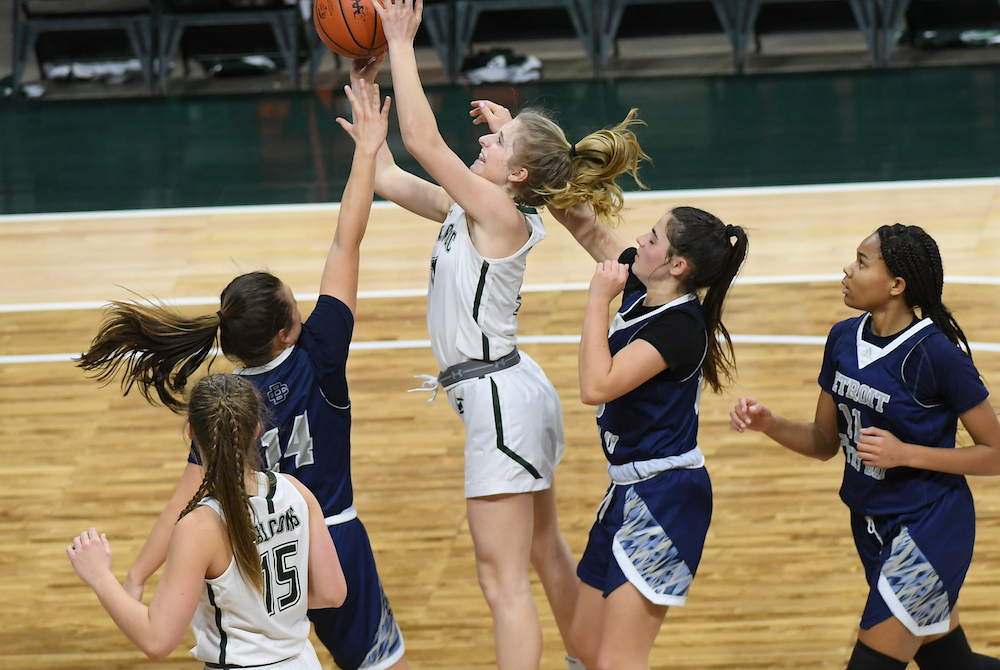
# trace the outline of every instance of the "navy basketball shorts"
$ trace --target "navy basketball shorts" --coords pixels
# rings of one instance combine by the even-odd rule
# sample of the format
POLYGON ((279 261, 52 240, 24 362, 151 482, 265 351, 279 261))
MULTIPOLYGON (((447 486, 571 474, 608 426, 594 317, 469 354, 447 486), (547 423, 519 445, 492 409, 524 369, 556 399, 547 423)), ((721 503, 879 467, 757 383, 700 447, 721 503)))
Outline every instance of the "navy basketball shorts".
POLYGON ((712 513, 712 495, 710 479, 705 467, 693 469, 670 470, 643 481, 629 485, 612 484, 598 511, 597 519, 591 528, 588 543, 577 571, 582 582, 601 591, 605 597, 628 581, 651 603, 667 606, 683 606, 700 561, 712 513))
POLYGON ((329 527, 347 583, 347 598, 340 608, 310 610, 308 616, 314 624, 317 636, 331 653, 338 667, 344 670, 382 670, 391 666, 401 659, 404 653, 403 639, 378 577, 373 554, 365 528, 358 518, 329 527))
POLYGON ((972 558, 975 536, 975 513, 972 495, 966 483, 952 489, 943 496, 922 509, 896 516, 867 516, 851 512, 852 529, 856 545, 871 591, 859 626, 865 630, 894 616, 916 637, 947 633, 950 627, 950 617, 972 558))

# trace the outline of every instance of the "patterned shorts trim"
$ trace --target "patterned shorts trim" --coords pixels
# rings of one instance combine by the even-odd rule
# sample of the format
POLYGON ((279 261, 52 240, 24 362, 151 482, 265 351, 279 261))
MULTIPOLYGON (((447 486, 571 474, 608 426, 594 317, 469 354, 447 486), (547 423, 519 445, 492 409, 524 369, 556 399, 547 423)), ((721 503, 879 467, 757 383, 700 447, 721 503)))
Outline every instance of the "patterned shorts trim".
POLYGON ((401 659, 405 651, 402 635, 385 595, 383 594, 382 614, 377 638, 371 650, 358 670, 385 670, 393 665, 401 659))
POLYGON ((908 529, 905 525, 892 543, 891 554, 882 566, 877 584, 878 591, 894 616, 914 635, 923 636, 947 633, 950 627, 950 605, 947 591, 934 568, 909 534, 908 529))
POLYGON ((615 533, 612 549, 617 562, 630 583, 634 585, 645 598, 658 605, 684 606, 694 576, 671 539, 655 520, 643 501, 630 486, 625 494, 624 521, 621 528, 615 533))

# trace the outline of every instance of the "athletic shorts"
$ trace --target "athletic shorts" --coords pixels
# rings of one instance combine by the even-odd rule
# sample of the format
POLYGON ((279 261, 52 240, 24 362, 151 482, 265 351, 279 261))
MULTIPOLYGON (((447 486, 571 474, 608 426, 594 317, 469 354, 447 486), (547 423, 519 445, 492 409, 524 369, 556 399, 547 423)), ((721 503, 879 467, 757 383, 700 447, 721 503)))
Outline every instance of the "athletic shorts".
MULTIPOLYGON (((243 666, 246 667, 260 667, 261 670, 322 670, 322 666, 310 641, 306 640, 306 643, 302 651, 295 657, 274 663, 258 666, 243 666)), ((215 670, 221 666, 215 664, 206 664, 203 670, 215 670)), ((241 667, 239 666, 224 666, 227 667, 241 667)))
POLYGON ((564 445, 563 425, 560 401, 555 389, 536 362, 522 352, 520 364, 484 377, 461 382, 448 390, 448 397, 452 407, 462 418, 466 428, 465 459, 465 497, 470 498, 502 494, 532 492, 550 488, 556 467, 562 456, 564 445))
POLYGON ((705 467, 692 469, 669 470, 644 481, 629 485, 612 484, 598 511, 597 519, 591 528, 588 543, 577 571, 582 582, 601 591, 605 597, 628 581, 647 599, 656 605, 683 606, 700 561, 712 513, 712 493, 710 480, 705 467))
POLYGON ((372 551, 366 531, 360 520, 356 518, 329 528, 347 583, 347 597, 341 608, 310 610, 308 614, 315 627, 316 634, 330 652, 340 670, 381 670, 391 666, 401 659, 404 653, 403 639, 378 576, 372 551))
POLYGON ((929 505, 917 511, 897 516, 868 516, 852 513, 851 521, 854 538, 870 587, 870 592, 860 625, 865 630, 894 616, 916 637, 947 633, 950 627, 950 615, 971 562, 975 537, 975 512, 971 493, 965 481, 929 505))

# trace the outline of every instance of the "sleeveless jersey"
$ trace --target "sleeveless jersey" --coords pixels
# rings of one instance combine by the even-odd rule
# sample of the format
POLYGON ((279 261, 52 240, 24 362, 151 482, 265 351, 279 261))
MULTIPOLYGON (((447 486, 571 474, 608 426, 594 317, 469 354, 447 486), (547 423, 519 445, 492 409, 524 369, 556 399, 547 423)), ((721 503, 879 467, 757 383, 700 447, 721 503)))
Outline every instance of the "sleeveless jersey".
MULTIPOLYGON (((256 520, 258 546, 264 578, 264 597, 242 578, 234 558, 224 573, 217 578, 207 579, 192 624, 197 645, 190 652, 200 661, 222 665, 252 666, 273 663, 297 656, 308 643, 310 627, 307 617, 307 586, 309 543, 309 510, 306 502, 294 485, 280 475, 258 473, 261 482, 258 494, 250 497, 251 517, 256 520)), ((200 502, 223 516, 217 500, 208 496, 200 502)))
POLYGON ((260 393, 270 414, 261 440, 265 464, 268 469, 292 474, 314 493, 327 517, 342 513, 353 506, 350 449, 351 414, 346 375, 346 365, 354 318, 345 304, 330 296, 320 295, 314 310, 304 323, 298 342, 263 367, 239 369, 235 372, 252 382, 260 393))
MULTIPOLYGON (((698 415, 702 382, 701 364, 691 375, 680 381, 667 381, 656 376, 629 392, 598 407, 597 420, 602 446, 610 465, 617 465, 680 455, 697 448, 698 415)), ((624 296, 622 307, 615 316, 609 331, 609 345, 612 356, 632 342, 640 331, 670 310, 685 310, 692 314, 706 331, 705 348, 702 354, 702 364, 707 353, 707 329, 701 307, 695 295, 688 294, 642 315, 632 314, 645 298, 645 288, 638 284, 639 289, 624 296)))
POLYGON ((475 250, 470 236, 465 211, 454 203, 442 225, 432 253, 427 308, 427 321, 432 349, 441 370, 468 360, 494 361, 511 352, 516 346, 517 321, 516 316, 521 304, 520 290, 526 265, 526 257, 531 248, 545 237, 545 230, 540 217, 534 209, 523 208, 530 239, 513 255, 502 259, 485 259, 475 250))
POLYGON ((885 469, 864 465, 856 448, 863 428, 875 427, 887 430, 903 442, 942 448, 954 448, 958 416, 983 401, 988 394, 969 358, 943 335, 929 319, 923 319, 898 334, 880 348, 863 338, 870 315, 865 314, 835 325, 829 336, 819 381, 821 388, 831 394, 836 404, 839 437, 846 459, 841 498, 855 513, 867 515, 896 515, 920 509, 935 501, 952 488, 964 485, 964 476, 905 467, 885 469), (960 397, 940 397, 938 401, 923 403, 914 396, 915 380, 906 380, 904 367, 918 345, 928 347, 928 354, 948 362, 944 368, 949 375, 959 375, 960 397))

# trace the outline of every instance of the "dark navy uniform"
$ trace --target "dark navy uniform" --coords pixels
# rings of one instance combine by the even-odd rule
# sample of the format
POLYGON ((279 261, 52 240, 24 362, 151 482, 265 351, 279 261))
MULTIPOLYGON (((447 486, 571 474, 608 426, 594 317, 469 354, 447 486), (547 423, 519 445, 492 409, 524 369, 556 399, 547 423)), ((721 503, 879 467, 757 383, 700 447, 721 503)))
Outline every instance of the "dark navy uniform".
POLYGON ((971 561, 975 532, 975 515, 971 493, 964 476, 904 467, 885 469, 864 465, 856 449, 863 427, 877 427, 888 431, 903 442, 941 448, 954 448, 958 417, 982 402, 989 395, 970 357, 945 337, 929 319, 916 321, 904 331, 886 338, 872 335, 869 313, 834 325, 828 337, 819 384, 836 402, 839 438, 846 457, 841 497, 852 511, 852 530, 871 590, 861 624, 864 630, 895 615, 914 635, 923 636, 948 632, 950 616, 971 561))
MULTIPOLYGON (((701 370, 707 351, 708 335, 704 315, 696 296, 688 295, 654 309, 641 305, 647 290, 630 272, 621 307, 610 328, 609 343, 612 356, 637 338, 648 340, 662 355, 669 368, 627 393, 597 408, 598 426, 613 483, 599 509, 578 573, 582 581, 607 595, 628 581, 655 605, 683 606, 701 557, 712 511, 711 485, 697 441, 698 417, 702 378, 701 370)), ((620 260, 631 265, 637 252, 634 248, 624 252, 620 260)))
MULTIPOLYGON (((382 670, 401 659, 404 649, 402 637, 380 583, 367 534, 354 509, 350 464, 350 404, 346 376, 346 362, 355 319, 347 306, 335 298, 321 294, 313 312, 304 323, 297 343, 266 365, 235 371, 256 385, 271 415, 261 440, 266 467, 293 475, 313 492, 321 506, 340 559, 349 590, 343 607, 309 611, 317 633, 342 670, 382 670)), ((198 462, 193 450, 192 462, 198 462)))

